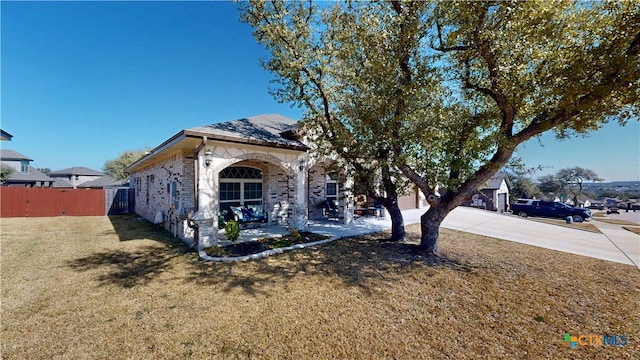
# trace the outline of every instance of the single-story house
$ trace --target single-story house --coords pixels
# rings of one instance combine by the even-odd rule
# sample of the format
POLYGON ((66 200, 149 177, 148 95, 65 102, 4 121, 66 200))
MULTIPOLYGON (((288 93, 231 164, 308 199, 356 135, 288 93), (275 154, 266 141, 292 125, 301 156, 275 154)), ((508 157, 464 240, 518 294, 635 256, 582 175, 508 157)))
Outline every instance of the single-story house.
POLYGON ((577 195, 579 196, 569 197, 565 202, 565 204, 575 207, 589 208, 592 204, 592 200, 587 197, 583 195, 577 195))
MULTIPOLYGON (((353 183, 331 167, 332 161, 326 158, 318 158, 295 120, 276 114, 268 114, 186 129, 178 132, 127 168, 130 178, 130 186, 135 188, 135 210, 137 214, 159 225, 188 243, 193 242, 193 232, 187 223, 188 216, 198 227, 200 248, 218 244, 218 226, 235 216, 246 222, 256 219, 269 225, 277 224, 301 230, 306 228, 308 219, 326 219, 329 206, 333 217, 349 223, 353 216, 353 195, 348 191, 353 183)), ((409 205, 423 203, 417 195, 408 195, 405 200, 409 205)))
POLYGON ((482 185, 478 190, 474 192, 470 198, 464 201, 462 205, 481 208, 493 211, 502 212, 508 211, 508 205, 510 201, 510 191, 512 184, 506 172, 498 172, 482 185))
POLYGON ((279 224, 299 229, 305 229, 307 218, 323 216, 321 205, 328 199, 335 200, 344 208, 344 201, 340 196, 340 186, 337 175, 326 171, 325 163, 310 159, 307 152, 310 148, 302 140, 302 136, 297 131, 297 121, 275 114, 257 116, 182 130, 154 149, 127 169, 130 175, 130 186, 136 189, 136 213, 151 221, 158 222, 165 228, 186 241, 191 241, 193 235, 185 221, 189 212, 199 228, 199 246, 209 246, 217 243, 218 222, 227 220, 230 214, 240 208, 252 208, 254 212, 265 216, 267 224, 279 224))

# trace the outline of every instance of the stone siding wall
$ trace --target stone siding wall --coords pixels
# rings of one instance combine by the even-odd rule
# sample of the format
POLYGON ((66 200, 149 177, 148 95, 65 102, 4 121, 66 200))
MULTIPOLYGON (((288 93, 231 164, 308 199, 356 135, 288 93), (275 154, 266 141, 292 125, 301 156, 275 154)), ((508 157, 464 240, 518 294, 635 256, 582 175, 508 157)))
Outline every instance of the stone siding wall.
POLYGON ((173 234, 183 239, 192 237, 191 231, 185 226, 184 221, 187 213, 195 208, 193 175, 189 176, 194 170, 193 159, 188 159, 186 154, 177 153, 133 174, 132 175, 132 182, 136 189, 136 213, 149 221, 154 222, 157 213, 161 211, 163 215, 161 226, 173 234))

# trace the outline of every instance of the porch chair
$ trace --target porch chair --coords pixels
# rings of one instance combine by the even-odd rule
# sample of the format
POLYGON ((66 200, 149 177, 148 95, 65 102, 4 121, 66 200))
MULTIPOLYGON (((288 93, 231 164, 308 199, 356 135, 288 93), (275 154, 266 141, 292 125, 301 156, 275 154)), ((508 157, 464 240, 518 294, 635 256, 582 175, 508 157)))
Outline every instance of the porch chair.
POLYGON ((323 205, 323 217, 326 219, 338 219, 340 216, 340 212, 337 200, 332 200, 326 199, 323 205))

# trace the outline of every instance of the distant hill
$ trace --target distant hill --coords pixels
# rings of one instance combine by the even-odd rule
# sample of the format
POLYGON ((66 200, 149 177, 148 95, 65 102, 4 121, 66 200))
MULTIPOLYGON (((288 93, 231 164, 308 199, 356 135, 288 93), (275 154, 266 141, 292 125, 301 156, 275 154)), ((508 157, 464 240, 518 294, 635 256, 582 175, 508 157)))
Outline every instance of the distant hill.
POLYGON ((623 200, 630 199, 636 199, 640 198, 640 181, 617 181, 613 182, 591 183, 583 183, 583 192, 590 194, 596 198, 608 197, 611 198, 617 198, 623 200))
POLYGON ((612 182, 607 182, 585 183, 582 184, 583 188, 618 188, 622 187, 635 188, 640 188, 640 181, 616 181, 612 182))

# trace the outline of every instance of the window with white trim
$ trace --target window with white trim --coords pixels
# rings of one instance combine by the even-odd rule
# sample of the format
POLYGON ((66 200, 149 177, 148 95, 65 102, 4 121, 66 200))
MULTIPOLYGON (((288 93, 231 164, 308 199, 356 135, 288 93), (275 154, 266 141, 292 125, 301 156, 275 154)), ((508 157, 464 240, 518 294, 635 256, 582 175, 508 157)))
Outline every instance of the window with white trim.
POLYGON ((261 170, 250 167, 228 167, 220 172, 219 177, 219 200, 221 212, 228 209, 232 206, 262 205, 263 175, 261 170))

